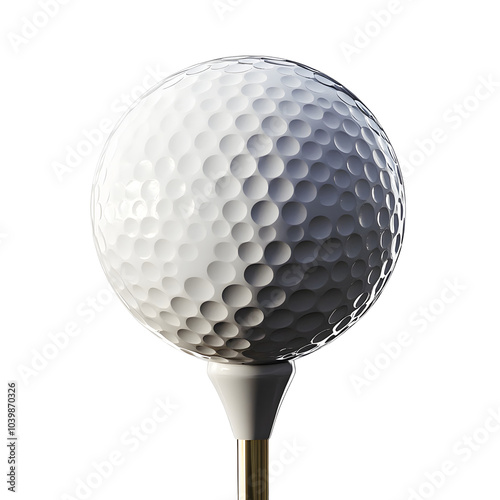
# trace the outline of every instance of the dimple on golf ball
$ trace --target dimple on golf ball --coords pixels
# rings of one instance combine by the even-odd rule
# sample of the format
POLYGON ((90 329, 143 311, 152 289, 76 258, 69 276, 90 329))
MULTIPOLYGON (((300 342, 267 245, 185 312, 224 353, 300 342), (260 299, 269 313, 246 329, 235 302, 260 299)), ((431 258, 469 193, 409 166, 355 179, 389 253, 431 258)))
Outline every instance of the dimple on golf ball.
POLYGON ((106 144, 94 182, 92 201, 93 230, 99 257, 109 281, 126 306, 141 323, 185 352, 216 361, 244 364, 267 363, 296 358, 323 346, 354 324, 376 300, 393 269, 401 248, 404 226, 404 191, 400 169, 392 146, 373 114, 356 96, 330 77, 305 65, 281 59, 254 56, 217 59, 190 67, 166 79, 138 100, 120 121, 106 144))

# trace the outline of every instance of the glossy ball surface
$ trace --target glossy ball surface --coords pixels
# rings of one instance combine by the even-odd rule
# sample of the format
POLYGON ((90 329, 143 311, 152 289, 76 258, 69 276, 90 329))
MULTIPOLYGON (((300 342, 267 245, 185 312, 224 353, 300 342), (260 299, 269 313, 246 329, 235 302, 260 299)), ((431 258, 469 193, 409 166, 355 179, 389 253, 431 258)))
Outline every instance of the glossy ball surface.
POLYGON ((391 274, 400 251, 404 229, 404 192, 401 174, 393 148, 375 117, 362 102, 342 85, 322 73, 298 63, 266 57, 237 57, 214 60, 197 65, 169 77, 142 97, 122 118, 106 144, 93 185, 92 208, 94 236, 101 264, 114 289, 135 317, 144 325, 185 352, 221 362, 242 363, 266 363, 296 358, 323 346, 354 324, 377 298, 391 274))

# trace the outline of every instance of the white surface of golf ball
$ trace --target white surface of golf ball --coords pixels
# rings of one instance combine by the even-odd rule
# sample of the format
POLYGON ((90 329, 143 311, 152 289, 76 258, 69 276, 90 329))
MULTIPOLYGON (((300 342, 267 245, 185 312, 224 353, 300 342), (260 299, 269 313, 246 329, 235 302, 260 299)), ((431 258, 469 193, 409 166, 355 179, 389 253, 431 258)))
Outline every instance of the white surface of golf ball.
POLYGON ((269 363, 303 356, 328 343, 355 323, 375 301, 392 272, 401 247, 404 228, 404 192, 401 174, 392 146, 375 117, 359 99, 335 80, 309 67, 281 59, 251 56, 219 59, 196 65, 167 78, 137 101, 117 125, 103 151, 93 187, 92 208, 94 236, 101 264, 111 284, 126 306, 141 323, 185 352, 223 363, 269 363))

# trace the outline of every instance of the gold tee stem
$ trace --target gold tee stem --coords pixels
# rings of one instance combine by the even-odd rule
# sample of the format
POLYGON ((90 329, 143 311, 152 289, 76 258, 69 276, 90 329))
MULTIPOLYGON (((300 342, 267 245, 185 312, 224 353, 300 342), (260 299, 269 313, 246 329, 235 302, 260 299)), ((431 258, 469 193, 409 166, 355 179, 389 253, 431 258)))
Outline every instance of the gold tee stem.
POLYGON ((269 469, 268 452, 269 448, 268 444, 269 440, 237 440, 238 452, 238 500, 269 500, 269 469))

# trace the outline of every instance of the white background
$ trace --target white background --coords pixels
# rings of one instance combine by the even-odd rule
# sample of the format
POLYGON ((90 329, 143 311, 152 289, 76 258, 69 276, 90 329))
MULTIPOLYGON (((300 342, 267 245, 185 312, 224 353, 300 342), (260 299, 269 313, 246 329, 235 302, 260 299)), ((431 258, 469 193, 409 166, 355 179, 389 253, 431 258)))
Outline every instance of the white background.
MULTIPOLYGON (((84 499, 82 482, 92 483, 87 499, 235 499, 235 445, 226 417, 205 372, 206 364, 172 349, 143 329, 109 291, 92 243, 88 201, 93 173, 106 134, 95 131, 113 124, 127 107, 127 101, 170 73, 206 59, 237 54, 265 54, 296 60, 317 68, 345 84, 373 110, 389 136, 404 166, 408 204, 407 233, 400 262, 379 302, 353 330, 319 352, 297 361, 297 374, 280 412, 271 444, 272 499, 282 499, 400 500, 425 498, 458 499, 499 499, 500 425, 489 415, 500 415, 500 376, 498 322, 498 196, 500 84, 498 15, 491 0, 473 2, 386 0, 348 2, 271 0, 122 1, 72 0, 53 6, 48 20, 37 0, 3 2, 1 17, 1 112, 2 162, 0 230, 2 374, 19 382, 18 499, 84 499), (109 460, 110 454, 122 460, 101 482, 93 464, 109 460), (177 406, 163 423, 155 424, 157 397, 177 406), (53 348, 55 335, 73 326, 79 328, 62 349, 53 348), (130 438, 134 425, 148 430, 137 449, 130 438), (68 150, 85 150, 85 156, 67 166, 68 150), (402 348, 393 344, 402 336, 410 340, 402 348), (448 475, 434 474, 446 461, 448 475)), ((5 433, 6 386, 2 390, 2 437, 5 433)), ((7 448, 2 444, 2 471, 6 471, 7 448)), ((2 499, 7 487, 2 473, 2 499)))

